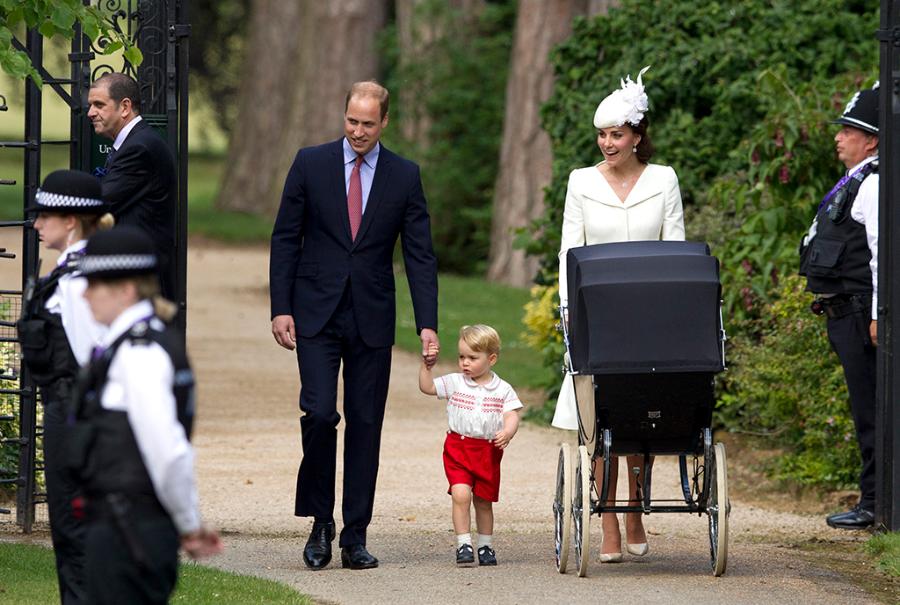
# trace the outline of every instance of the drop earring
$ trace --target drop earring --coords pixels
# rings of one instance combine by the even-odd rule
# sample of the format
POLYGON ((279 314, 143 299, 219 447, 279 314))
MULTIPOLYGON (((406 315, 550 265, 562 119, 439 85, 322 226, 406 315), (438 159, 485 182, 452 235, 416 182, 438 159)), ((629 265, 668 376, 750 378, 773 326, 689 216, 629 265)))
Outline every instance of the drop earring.
POLYGON ((636 153, 637 149, 637 147, 635 146, 633 146, 632 151, 634 153, 636 153))

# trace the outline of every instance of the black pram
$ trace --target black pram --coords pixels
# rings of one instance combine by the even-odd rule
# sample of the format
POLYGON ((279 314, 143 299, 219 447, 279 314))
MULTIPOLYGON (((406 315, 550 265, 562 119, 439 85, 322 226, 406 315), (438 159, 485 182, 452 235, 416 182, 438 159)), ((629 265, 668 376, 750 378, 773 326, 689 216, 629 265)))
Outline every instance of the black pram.
POLYGON ((711 417, 715 401, 714 376, 725 368, 718 261, 703 243, 672 241, 641 241, 593 245, 570 249, 567 254, 569 307, 560 308, 567 353, 567 372, 572 376, 577 404, 579 445, 574 462, 567 442, 560 447, 554 506, 557 569, 566 572, 571 532, 574 528, 575 564, 580 577, 587 572, 590 515, 606 512, 682 512, 708 515, 711 563, 716 577, 726 570, 729 504, 724 444, 712 444, 711 417), (643 480, 638 489, 640 505, 607 505, 611 455, 643 455, 643 480), (651 500, 651 455, 678 455, 683 500, 651 500), (603 458, 602 476, 594 477, 593 460, 603 458))

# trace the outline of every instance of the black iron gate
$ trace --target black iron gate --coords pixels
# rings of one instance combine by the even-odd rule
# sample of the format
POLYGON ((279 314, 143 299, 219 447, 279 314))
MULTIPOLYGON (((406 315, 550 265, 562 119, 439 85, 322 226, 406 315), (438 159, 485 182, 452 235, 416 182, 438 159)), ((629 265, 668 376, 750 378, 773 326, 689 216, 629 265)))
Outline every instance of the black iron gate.
MULTIPOLYGON (((103 164, 111 142, 96 137, 87 115, 87 95, 91 83, 103 74, 118 71, 135 77, 140 86, 143 118, 163 135, 176 158, 178 195, 176 251, 176 301, 180 309, 178 320, 184 329, 186 317, 188 36, 187 0, 84 0, 85 5, 92 4, 104 14, 110 26, 133 41, 143 54, 143 62, 136 69, 125 60, 102 54, 102 49, 112 41, 103 38, 92 44, 77 24, 68 59, 70 73, 68 77, 56 77, 45 68, 43 38, 37 31, 28 31, 24 43, 14 37, 13 45, 27 53, 43 78, 44 86, 40 88, 30 81, 25 84, 25 113, 24 136, 21 141, 0 141, 0 148, 20 149, 23 153, 23 209, 33 200, 41 179, 41 150, 48 145, 69 146, 69 167, 89 171, 103 164), (46 88, 65 102, 70 112, 70 139, 58 141, 45 140, 42 136, 42 101, 46 88)), ((14 325, 18 316, 25 280, 37 270, 39 257, 38 240, 30 222, 23 220, 0 223, 0 227, 22 231, 21 280, 16 284, 0 284, 0 308, 0 453, 6 452, 6 457, 0 456, 0 485, 13 484, 16 488, 16 523, 26 532, 31 531, 35 516, 35 505, 45 500, 37 476, 42 469, 39 400, 27 369, 20 367, 14 325), (4 466, 3 460, 10 458, 9 449, 17 450, 17 467, 4 466)), ((14 257, 4 250, 0 250, 0 258, 14 257)), ((15 184, 10 178, 0 184, 15 184)), ((11 512, 0 508, 0 515, 11 512)))

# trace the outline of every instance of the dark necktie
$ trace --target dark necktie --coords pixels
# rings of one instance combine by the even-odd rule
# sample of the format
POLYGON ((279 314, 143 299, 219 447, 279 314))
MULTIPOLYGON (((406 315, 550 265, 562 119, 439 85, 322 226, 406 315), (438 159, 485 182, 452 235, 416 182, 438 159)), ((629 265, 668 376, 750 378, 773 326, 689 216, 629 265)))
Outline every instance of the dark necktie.
POLYGON ((108 171, 112 163, 117 151, 114 147, 110 147, 110 150, 107 155, 105 161, 104 168, 108 171))
POLYGON ((348 210, 351 232, 351 239, 355 240, 357 234, 361 223, 362 215, 362 190, 360 174, 360 167, 363 159, 362 155, 358 155, 350 177, 348 192, 348 210))

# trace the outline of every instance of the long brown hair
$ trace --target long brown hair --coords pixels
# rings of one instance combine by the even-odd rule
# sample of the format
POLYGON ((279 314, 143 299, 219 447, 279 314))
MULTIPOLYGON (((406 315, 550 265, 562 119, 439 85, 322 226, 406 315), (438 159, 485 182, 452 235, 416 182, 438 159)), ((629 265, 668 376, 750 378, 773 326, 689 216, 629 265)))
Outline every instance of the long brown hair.
POLYGON ((649 123, 648 119, 645 115, 641 120, 638 125, 634 126, 627 124, 632 130, 634 134, 638 135, 642 138, 636 147, 635 155, 642 164, 647 164, 656 151, 647 131, 649 123))

